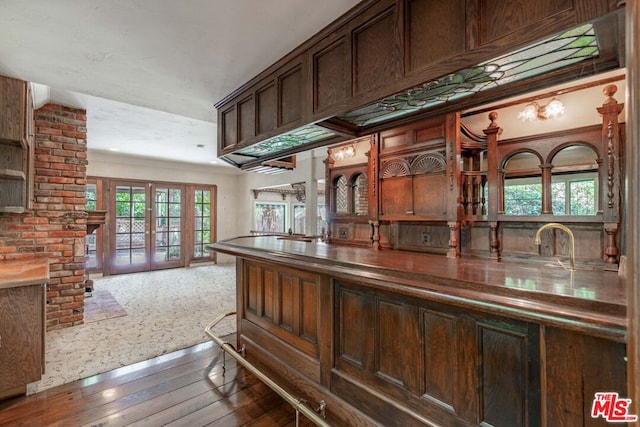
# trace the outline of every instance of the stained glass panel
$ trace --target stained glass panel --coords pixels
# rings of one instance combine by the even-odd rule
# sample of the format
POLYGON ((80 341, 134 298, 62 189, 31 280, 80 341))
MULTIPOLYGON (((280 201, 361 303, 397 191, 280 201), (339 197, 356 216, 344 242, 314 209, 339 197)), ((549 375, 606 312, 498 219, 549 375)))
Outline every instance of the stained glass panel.
POLYGON ((597 57, 599 53, 596 36, 592 24, 586 24, 527 47, 493 59, 478 65, 407 90, 339 117, 341 119, 360 126, 370 125, 406 115, 493 88, 542 74, 574 64, 586 59, 597 57))
POLYGON ((284 134, 276 136, 246 148, 237 151, 234 154, 259 157, 298 147, 307 144, 320 141, 335 136, 334 132, 316 125, 311 124, 284 134))
POLYGON ((347 181, 344 176, 340 176, 335 182, 334 190, 335 198, 335 210, 336 214, 348 214, 348 200, 347 181))

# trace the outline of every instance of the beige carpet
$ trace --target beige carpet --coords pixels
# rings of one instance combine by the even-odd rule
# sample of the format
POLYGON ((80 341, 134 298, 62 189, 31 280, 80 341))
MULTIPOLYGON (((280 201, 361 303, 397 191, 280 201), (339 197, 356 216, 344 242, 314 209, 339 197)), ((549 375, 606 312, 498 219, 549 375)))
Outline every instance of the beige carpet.
MULTIPOLYGON (((94 319, 80 326, 47 332, 46 337, 46 360, 45 373, 41 381, 29 385, 29 394, 121 367, 207 341, 204 329, 218 314, 235 310, 235 265, 212 265, 94 278, 95 292, 108 291, 127 314, 112 318, 94 319)), ((235 317, 231 316, 218 325, 214 331, 220 336, 235 332, 235 317)))

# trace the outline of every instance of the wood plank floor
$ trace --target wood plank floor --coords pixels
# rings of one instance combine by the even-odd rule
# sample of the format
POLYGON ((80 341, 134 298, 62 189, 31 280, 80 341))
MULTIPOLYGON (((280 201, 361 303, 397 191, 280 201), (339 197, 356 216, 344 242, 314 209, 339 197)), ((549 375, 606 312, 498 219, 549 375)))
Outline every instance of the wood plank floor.
MULTIPOLYGON (((28 397, 23 396, 0 402, 0 426, 123 426, 128 425, 143 426, 284 426, 295 425, 295 410, 279 396, 227 355, 225 374, 222 365, 222 353, 219 347, 211 342, 200 345, 68 384, 49 389, 28 397)), ((300 426, 311 426, 311 422, 300 416, 300 426)))

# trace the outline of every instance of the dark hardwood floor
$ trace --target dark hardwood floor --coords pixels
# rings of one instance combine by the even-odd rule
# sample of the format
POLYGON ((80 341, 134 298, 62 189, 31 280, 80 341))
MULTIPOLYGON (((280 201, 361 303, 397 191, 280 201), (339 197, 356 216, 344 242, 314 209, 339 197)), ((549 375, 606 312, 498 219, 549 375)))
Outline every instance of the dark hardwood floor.
MULTIPOLYGON (((49 389, 28 397, 23 396, 0 402, 0 426, 122 426, 127 425, 146 426, 278 426, 295 425, 295 410, 279 396, 227 355, 225 374, 222 368, 222 353, 219 347, 211 342, 200 345, 68 384, 49 389)), ((311 426, 311 422, 300 416, 300 425, 311 426)))

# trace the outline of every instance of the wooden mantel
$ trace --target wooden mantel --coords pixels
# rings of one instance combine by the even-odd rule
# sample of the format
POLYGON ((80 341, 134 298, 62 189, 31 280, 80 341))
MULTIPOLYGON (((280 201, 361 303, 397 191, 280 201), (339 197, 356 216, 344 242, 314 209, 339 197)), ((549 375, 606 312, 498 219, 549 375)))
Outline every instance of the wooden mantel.
POLYGON ((93 211, 87 211, 88 216, 87 219, 87 234, 91 234, 98 228, 105 223, 106 217, 106 211, 102 210, 95 210, 93 211))

